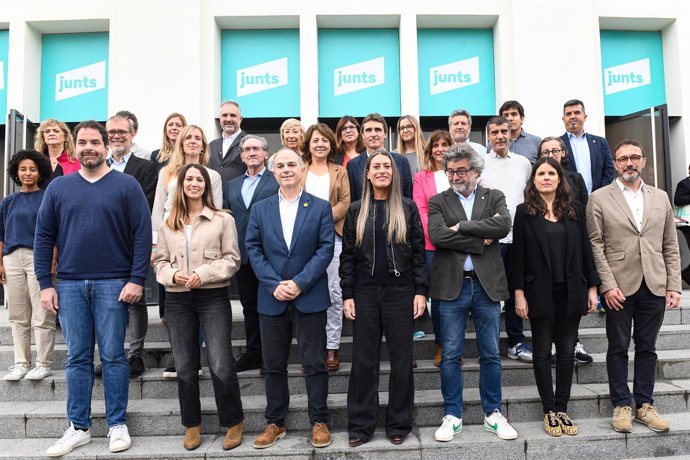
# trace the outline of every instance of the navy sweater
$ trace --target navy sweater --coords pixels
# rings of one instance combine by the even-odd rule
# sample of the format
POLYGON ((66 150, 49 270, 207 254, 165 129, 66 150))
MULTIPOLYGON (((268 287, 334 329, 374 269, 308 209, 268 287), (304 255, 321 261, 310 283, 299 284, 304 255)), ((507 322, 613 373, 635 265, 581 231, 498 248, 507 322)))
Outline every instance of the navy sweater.
POLYGON ((16 249, 21 247, 28 248, 33 248, 34 240, 34 233, 38 211, 45 193, 43 189, 38 191, 26 193, 18 192, 8 196, 0 202, 0 239, 4 244, 3 255, 7 255, 11 253, 16 249))
POLYGON ((143 286, 147 273, 151 249, 151 221, 149 208, 141 187, 133 177, 113 170, 94 183, 90 183, 78 173, 56 178, 47 188, 38 216, 34 245, 34 260, 35 270, 41 289, 52 287, 50 270, 54 245, 58 246, 58 279, 94 279, 127 278, 132 282, 143 286))

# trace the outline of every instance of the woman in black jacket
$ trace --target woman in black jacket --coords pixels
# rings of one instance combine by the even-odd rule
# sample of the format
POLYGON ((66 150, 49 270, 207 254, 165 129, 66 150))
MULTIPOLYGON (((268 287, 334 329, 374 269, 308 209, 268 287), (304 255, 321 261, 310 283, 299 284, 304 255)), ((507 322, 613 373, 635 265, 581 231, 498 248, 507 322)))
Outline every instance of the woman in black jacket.
POLYGON ((530 320, 533 340, 533 366, 538 390, 543 403, 545 431, 552 436, 577 435, 577 428, 567 414, 574 366, 574 351, 580 319, 584 315, 595 310, 597 303, 597 287, 600 283, 594 263, 582 205, 570 198, 570 190, 560 163, 548 156, 537 159, 525 192, 525 202, 517 206, 513 228, 513 262, 512 278, 515 289, 516 311, 521 318, 530 320), (552 342, 556 343, 556 390, 554 395, 550 359, 552 342))
POLYGON ((412 370, 412 344, 413 320, 422 315, 426 306, 427 276, 425 261, 424 235, 418 210, 414 202, 402 196, 400 180, 395 163, 388 152, 381 150, 372 154, 366 162, 363 199, 352 204, 346 217, 343 234, 343 247, 340 263, 340 274, 345 317, 354 321, 353 334, 353 357, 348 392, 348 430, 350 446, 355 447, 371 440, 377 424, 379 371, 381 339, 385 334, 390 361, 389 399, 386 416, 386 433, 393 444, 401 444, 411 430, 414 395, 414 384, 412 370))
MULTIPOLYGON (((538 149, 538 158, 549 156, 556 160, 564 168, 569 162, 568 153, 565 145, 559 137, 552 136, 542 139, 538 149)), ((577 201, 581 204, 583 209, 586 209, 588 198, 588 192, 582 175, 578 172, 564 169, 564 173, 570 189, 570 195, 572 200, 577 201)))

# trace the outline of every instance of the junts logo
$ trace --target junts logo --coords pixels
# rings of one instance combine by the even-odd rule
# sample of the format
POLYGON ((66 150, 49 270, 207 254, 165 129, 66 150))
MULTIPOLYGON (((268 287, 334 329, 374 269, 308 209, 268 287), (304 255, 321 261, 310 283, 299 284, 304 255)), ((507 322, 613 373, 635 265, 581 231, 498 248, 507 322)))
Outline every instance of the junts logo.
POLYGON ((5 86, 4 79, 4 61, 0 61, 0 91, 4 90, 5 86))
POLYGON ((430 68, 429 71, 430 86, 429 90, 431 96, 480 83, 479 62, 479 56, 470 58, 430 68))
POLYGON ((605 95, 608 95, 652 84, 651 78, 650 63, 649 57, 641 60, 634 61, 616 66, 609 67, 604 70, 604 85, 605 95))
POLYGON ((237 84, 236 89, 237 98, 287 85, 288 83, 288 58, 284 57, 276 60, 266 62, 253 66, 237 70, 236 75, 237 84))
POLYGON ((105 88, 106 84, 106 61, 101 61, 96 63, 66 71, 62 73, 57 74, 55 78, 55 101, 58 102, 63 100, 92 92, 105 88))
POLYGON ((373 59, 334 69, 334 96, 338 96, 376 86, 385 84, 384 57, 381 57, 373 59))

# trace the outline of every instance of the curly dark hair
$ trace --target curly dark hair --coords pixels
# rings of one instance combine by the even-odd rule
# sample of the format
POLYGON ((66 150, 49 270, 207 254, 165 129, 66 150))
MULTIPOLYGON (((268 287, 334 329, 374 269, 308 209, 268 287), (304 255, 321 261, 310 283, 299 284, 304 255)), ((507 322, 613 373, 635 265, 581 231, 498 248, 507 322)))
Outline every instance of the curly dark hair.
POLYGON ((14 182, 18 186, 22 185, 18 175, 20 162, 24 160, 31 160, 36 164, 39 174, 38 186, 42 186, 52 173, 52 169, 50 163, 44 155, 35 150, 22 150, 15 153, 8 164, 7 174, 14 182))
POLYGON ((559 180, 553 205, 553 213, 556 218, 560 220, 564 215, 573 220, 577 219, 576 213, 572 203, 570 187, 566 179, 562 166, 554 159, 550 157, 541 157, 536 162, 532 170, 525 192, 525 203, 527 207, 527 213, 530 217, 534 217, 538 214, 544 216, 548 213, 547 205, 537 190, 534 181, 537 171, 542 165, 547 164, 555 169, 558 175, 559 180))

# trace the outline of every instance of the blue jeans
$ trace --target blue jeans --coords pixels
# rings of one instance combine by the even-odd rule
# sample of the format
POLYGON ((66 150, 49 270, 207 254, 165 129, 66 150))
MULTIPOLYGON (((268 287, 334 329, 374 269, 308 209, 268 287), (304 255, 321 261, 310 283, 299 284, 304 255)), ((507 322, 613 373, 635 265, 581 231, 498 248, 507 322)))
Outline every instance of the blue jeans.
POLYGON ((480 396, 484 412, 488 414, 501 407, 501 375, 502 369, 499 351, 500 304, 491 300, 477 279, 464 278, 462 290, 457 298, 451 301, 440 300, 439 308, 441 323, 442 351, 440 368, 442 393, 444 400, 444 414, 462 418, 463 382, 460 360, 464 353, 464 341, 469 312, 471 312, 475 327, 480 360, 480 373, 479 384, 480 396))
POLYGON ((91 400, 94 377, 94 347, 97 340, 103 371, 103 381, 107 422, 110 427, 126 422, 125 414, 128 402, 128 378, 129 368, 124 350, 125 333, 128 315, 128 305, 117 300, 128 279, 67 280, 57 279, 57 289, 59 310, 58 315, 67 346, 66 376, 67 390, 67 417, 77 428, 89 428, 91 424, 91 400))

